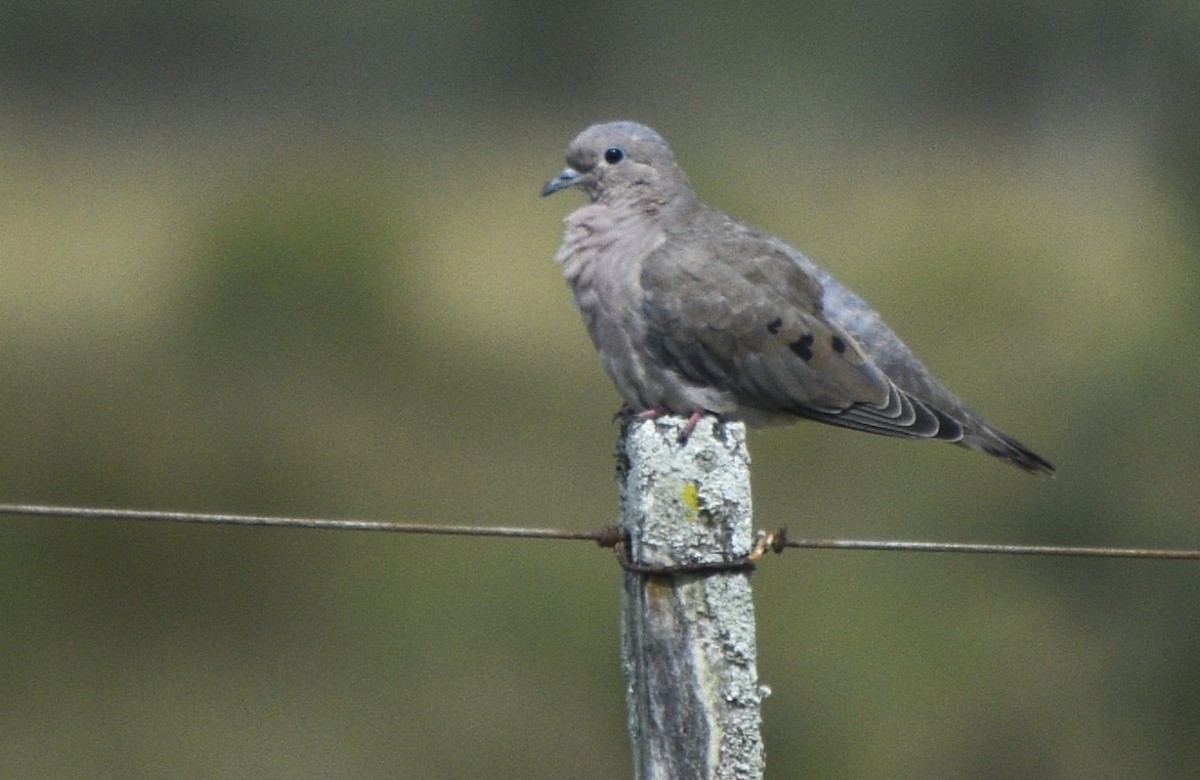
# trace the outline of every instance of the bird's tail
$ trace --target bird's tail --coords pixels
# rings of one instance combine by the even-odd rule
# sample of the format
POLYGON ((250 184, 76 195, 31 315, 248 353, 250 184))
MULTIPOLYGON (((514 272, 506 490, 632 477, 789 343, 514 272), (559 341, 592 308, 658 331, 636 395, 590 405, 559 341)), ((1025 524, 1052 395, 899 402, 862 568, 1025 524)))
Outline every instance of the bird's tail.
POLYGON ((1056 468, 1048 461, 1015 439, 1001 432, 991 428, 984 428, 980 431, 967 433, 959 443, 966 447, 984 452, 1006 461, 1033 474, 1053 476, 1056 468))

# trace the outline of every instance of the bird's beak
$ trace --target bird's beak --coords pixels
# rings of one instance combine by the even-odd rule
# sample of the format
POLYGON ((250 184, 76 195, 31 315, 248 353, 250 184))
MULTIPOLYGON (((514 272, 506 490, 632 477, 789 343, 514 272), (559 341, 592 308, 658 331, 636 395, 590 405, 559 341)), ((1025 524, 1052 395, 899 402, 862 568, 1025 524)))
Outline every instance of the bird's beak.
POLYGON ((543 187, 539 193, 543 197, 564 189, 578 185, 581 174, 575 168, 567 167, 559 174, 548 181, 543 187))

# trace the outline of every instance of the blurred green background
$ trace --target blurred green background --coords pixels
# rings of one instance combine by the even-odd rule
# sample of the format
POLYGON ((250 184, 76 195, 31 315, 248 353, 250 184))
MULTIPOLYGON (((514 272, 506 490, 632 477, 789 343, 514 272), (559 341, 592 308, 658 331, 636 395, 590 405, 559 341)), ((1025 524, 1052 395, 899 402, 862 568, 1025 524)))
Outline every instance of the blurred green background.
MULTIPOLYGON (((0 13, 0 501, 580 528, 612 523, 616 394, 602 374, 552 257, 577 193, 537 198, 574 134, 594 121, 628 117, 665 135, 704 198, 798 245, 873 303, 937 373, 978 409, 1060 466, 1057 480, 1038 480, 976 454, 809 425, 751 434, 758 525, 814 536, 1200 547, 1197 297, 1200 293, 1200 7, 1193 3, 971 2, 744 4, 90 2, 12 0, 0 13)), ((0 776, 28 778, 610 778, 630 775, 617 635, 620 573, 608 554, 584 543, 491 541, 106 521, 0 518, 0 776)), ((755 574, 769 778, 1191 778, 1200 764, 1200 568, 1183 563, 790 551, 755 574)))

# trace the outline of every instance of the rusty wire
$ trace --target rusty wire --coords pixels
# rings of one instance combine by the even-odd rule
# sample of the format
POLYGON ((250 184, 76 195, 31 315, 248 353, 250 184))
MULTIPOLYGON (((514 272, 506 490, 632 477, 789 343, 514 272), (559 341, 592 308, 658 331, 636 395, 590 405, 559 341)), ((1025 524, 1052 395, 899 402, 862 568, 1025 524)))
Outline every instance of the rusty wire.
MULTIPOLYGON (((372 520, 273 516, 111 508, 74 507, 28 504, 0 504, 0 515, 57 517, 80 519, 131 520, 221 525, 255 526, 459 536, 592 541, 604 547, 612 547, 622 538, 618 529, 610 527, 590 531, 562 529, 467 525, 441 525, 372 520)), ((768 551, 781 552, 787 548, 870 551, 956 553, 1181 560, 1200 560, 1200 550, 1090 546, 1010 544, 881 540, 860 540, 821 538, 790 539, 784 529, 760 533, 753 561, 768 551)))

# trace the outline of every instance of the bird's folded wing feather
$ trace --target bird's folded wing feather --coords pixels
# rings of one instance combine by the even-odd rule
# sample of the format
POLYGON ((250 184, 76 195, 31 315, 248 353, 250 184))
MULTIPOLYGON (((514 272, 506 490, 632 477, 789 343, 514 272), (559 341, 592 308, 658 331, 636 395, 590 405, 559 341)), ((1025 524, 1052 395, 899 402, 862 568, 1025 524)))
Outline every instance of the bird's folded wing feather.
POLYGON ((741 405, 764 411, 795 414, 842 426, 893 436, 961 439, 962 427, 951 418, 897 388, 850 333, 823 314, 821 281, 807 271, 784 245, 729 220, 718 230, 704 230, 666 243, 644 260, 641 277, 648 346, 658 362, 690 382, 729 391, 741 405))

